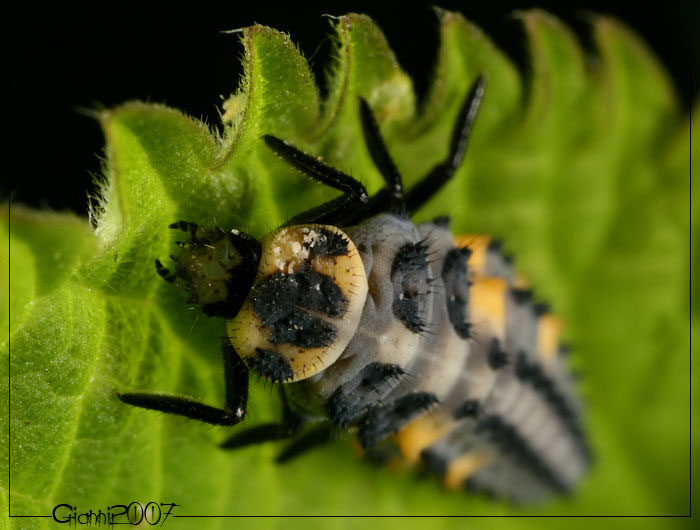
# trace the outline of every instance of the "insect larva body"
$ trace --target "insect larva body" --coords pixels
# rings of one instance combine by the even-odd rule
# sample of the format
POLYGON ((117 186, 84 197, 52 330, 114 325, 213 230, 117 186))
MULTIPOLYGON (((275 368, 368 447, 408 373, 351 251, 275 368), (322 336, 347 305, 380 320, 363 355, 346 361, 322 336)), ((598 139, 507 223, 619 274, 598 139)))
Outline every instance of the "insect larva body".
POLYGON ((580 407, 559 351, 560 321, 534 300, 525 280, 516 274, 497 243, 484 236, 453 237, 444 218, 417 226, 409 216, 445 184, 459 167, 483 92, 481 77, 467 96, 455 128, 449 157, 406 194, 367 104, 360 100, 360 114, 369 151, 386 181, 386 187, 370 198, 360 183, 274 137, 264 136, 265 143, 282 158, 314 179, 343 191, 341 196, 301 214, 258 241, 238 231, 207 230, 183 221, 172 226, 191 235, 177 259, 175 273, 155 262, 161 277, 193 293, 191 298, 206 314, 226 318, 228 335, 223 345, 227 405, 221 410, 186 398, 148 393, 119 394, 124 402, 222 425, 233 425, 244 419, 247 396, 248 370, 282 386, 285 406, 283 421, 236 431, 222 446, 230 449, 264 441, 292 438, 278 460, 288 459, 330 438, 340 428, 354 431, 362 448, 373 454, 395 454, 438 475, 446 486, 473 488, 521 501, 533 501, 547 494, 569 491, 586 469, 589 457, 579 421, 580 407))

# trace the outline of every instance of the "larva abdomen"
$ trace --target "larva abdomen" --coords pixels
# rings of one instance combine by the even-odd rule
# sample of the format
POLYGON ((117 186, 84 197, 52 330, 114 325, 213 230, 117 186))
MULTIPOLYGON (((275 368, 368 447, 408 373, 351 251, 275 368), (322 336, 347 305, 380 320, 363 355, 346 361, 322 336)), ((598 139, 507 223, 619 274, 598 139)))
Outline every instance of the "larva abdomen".
POLYGON ((446 486, 474 488, 521 501, 531 501, 549 493, 569 491, 587 467, 588 454, 578 419, 579 406, 558 351, 561 322, 535 302, 522 277, 516 274, 497 244, 482 236, 465 236, 454 239, 443 222, 414 226, 410 220, 387 213, 345 230, 359 250, 367 275, 368 293, 357 331, 338 360, 317 376, 289 387, 291 397, 300 393, 294 386, 303 386, 304 408, 315 401, 339 427, 355 426, 360 443, 368 450, 393 441, 407 461, 424 466, 441 477, 446 486))

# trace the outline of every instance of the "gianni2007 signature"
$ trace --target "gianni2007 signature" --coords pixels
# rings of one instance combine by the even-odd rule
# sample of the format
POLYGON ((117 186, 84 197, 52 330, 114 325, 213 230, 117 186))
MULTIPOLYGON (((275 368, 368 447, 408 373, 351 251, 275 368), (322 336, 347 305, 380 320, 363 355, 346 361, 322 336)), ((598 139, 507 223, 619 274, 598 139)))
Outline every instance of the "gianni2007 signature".
POLYGON ((173 503, 160 503, 152 501, 143 505, 137 502, 132 502, 127 505, 119 504, 106 507, 104 512, 103 509, 83 511, 79 512, 77 507, 69 504, 59 504, 54 507, 52 515, 55 522, 69 525, 75 528, 82 526, 111 528, 115 525, 130 525, 134 526, 157 525, 162 526, 173 513, 175 507, 180 505, 173 503))

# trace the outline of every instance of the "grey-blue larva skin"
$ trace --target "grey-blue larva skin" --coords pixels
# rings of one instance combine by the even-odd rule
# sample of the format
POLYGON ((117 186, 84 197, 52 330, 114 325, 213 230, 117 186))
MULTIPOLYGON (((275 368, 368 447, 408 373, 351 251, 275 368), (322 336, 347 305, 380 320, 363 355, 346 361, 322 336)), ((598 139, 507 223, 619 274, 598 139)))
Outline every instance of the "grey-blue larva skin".
MULTIPOLYGON (((503 361, 489 359, 495 335, 489 322, 473 320, 467 299, 462 301, 464 315, 471 324, 468 337, 460 336, 449 316, 447 298, 452 295, 443 277, 445 257, 455 252, 454 237, 445 226, 429 223, 417 226, 407 219, 385 213, 358 226, 344 229, 359 251, 366 272, 369 289, 357 330, 338 360, 311 378, 284 386, 291 403, 299 412, 318 419, 329 417, 339 427, 354 426, 364 447, 375 447, 415 421, 436 423, 445 431, 423 447, 424 442, 409 439, 399 446, 406 457, 420 448, 419 458, 424 466, 442 477, 450 488, 461 485, 527 503, 547 495, 571 490, 587 467, 589 456, 577 422, 580 407, 561 357, 545 368, 535 346, 539 316, 531 299, 517 302, 510 288, 505 295, 505 335, 499 344, 503 361), (421 316, 425 324, 422 332, 411 331, 396 315, 392 305, 399 293, 390 275, 399 249, 410 243, 428 246, 427 275, 429 288, 420 301, 421 316), (465 472, 450 468, 466 454, 490 455, 487 462, 465 472), (543 374, 535 382, 523 367, 537 365, 543 374), (386 414, 398 401, 413 396, 396 414, 386 414), (369 370, 379 363, 384 367, 385 377, 369 370), (473 404, 474 411, 460 412, 466 402, 473 404), (362 379, 372 381, 358 392, 362 379)), ((512 289, 516 277, 509 263, 495 247, 487 251, 483 276, 504 279, 512 289)))
POLYGON ((221 447, 231 449, 274 440, 291 439, 277 459, 285 462, 345 429, 355 433, 361 446, 374 457, 399 458, 435 473, 448 488, 475 489, 522 502, 533 502, 551 494, 571 491, 591 460, 580 422, 581 408, 559 347, 560 322, 535 301, 527 284, 488 236, 452 236, 444 218, 416 226, 409 217, 438 192, 459 168, 484 91, 484 78, 479 76, 468 92, 455 123, 448 156, 407 192, 384 143, 368 103, 359 99, 360 120, 367 147, 385 182, 385 187, 371 197, 360 182, 272 135, 261 138, 283 160, 307 175, 342 192, 341 196, 301 213, 259 241, 237 230, 207 229, 183 220, 170 227, 189 234, 171 272, 156 259, 156 270, 162 278, 191 293, 190 300, 207 315, 226 319, 227 336, 222 342, 226 403, 220 409, 183 396, 145 392, 117 393, 124 403, 224 426, 233 426, 245 419, 250 371, 282 386, 284 410, 281 422, 236 429, 221 447))

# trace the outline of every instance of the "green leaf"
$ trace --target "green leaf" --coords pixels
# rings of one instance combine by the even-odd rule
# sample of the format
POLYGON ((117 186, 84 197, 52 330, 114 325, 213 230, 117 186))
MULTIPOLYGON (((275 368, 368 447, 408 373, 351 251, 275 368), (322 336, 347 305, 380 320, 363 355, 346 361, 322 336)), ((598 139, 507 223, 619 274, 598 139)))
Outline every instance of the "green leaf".
MULTIPOLYGON (((571 31, 553 16, 537 10, 520 13, 530 46, 532 74, 526 82, 487 37, 459 14, 439 10, 441 45, 428 98, 417 108, 411 79, 403 72, 379 28, 367 16, 352 14, 332 20, 336 49, 324 102, 305 60, 287 35, 258 25, 242 32, 244 75, 237 91, 223 104, 222 123, 213 129, 166 106, 131 102, 102 114, 108 159, 99 201, 93 206, 94 226, 72 215, 5 207, 2 211, 2 327, 11 340, 11 514, 47 516, 58 503, 69 503, 83 511, 136 501, 176 502, 179 515, 525 515, 532 514, 665 515, 689 513, 689 417, 690 387, 688 379, 688 319, 698 330, 698 295, 689 316, 686 293, 697 294, 697 284, 688 285, 689 230, 697 250, 700 195, 690 197, 687 178, 690 153, 699 154, 700 116, 696 106, 691 130, 664 69, 630 30, 606 16, 590 20, 599 57, 589 61, 571 31), (178 418, 125 406, 114 396, 114 390, 151 390, 191 395, 217 406, 224 401, 219 345, 224 323, 189 310, 184 294, 159 280, 153 262, 175 252, 169 224, 182 218, 208 226, 237 227, 259 237, 291 216, 338 194, 301 176, 272 155, 258 138, 267 133, 287 139, 359 178, 374 192, 382 182, 362 141, 357 104, 360 94, 368 100, 409 187, 447 154, 449 133, 468 87, 480 71, 487 79, 486 94, 466 161, 454 180, 415 217, 418 221, 449 212, 456 232, 488 232, 502 238, 540 294, 568 321, 567 339, 576 346, 571 365, 585 376, 582 384, 596 463, 575 495, 534 507, 518 507, 459 492, 449 492, 410 471, 382 470, 356 458, 348 438, 284 466, 273 465, 274 447, 264 446, 228 453, 216 448, 227 431, 178 418), (694 207, 692 219, 685 214, 690 199, 694 207)), ((272 420, 280 405, 268 386, 252 384, 249 423, 272 420)), ((342 525, 341 519, 309 520, 239 519, 235 525, 275 526, 342 525)), ((170 527, 226 528, 229 519, 169 519, 170 527)), ((684 527, 684 520, 619 519, 631 527, 684 527)), ((49 528, 51 519, 11 518, 11 528, 49 528)), ((559 525, 555 520, 511 519, 509 525, 524 528, 559 525)), ((5 518, 9 485, 5 466, 0 491, 5 518)), ((436 528, 463 526, 460 518, 430 521, 436 528)), ((413 520, 384 519, 381 526, 405 529, 413 520)), ((501 526, 499 519, 482 519, 481 527, 501 526)), ((568 519, 570 525, 588 527, 588 520, 568 519)), ((0 365, 7 377, 7 357, 0 365)), ((697 457, 697 434, 691 445, 697 457)))

